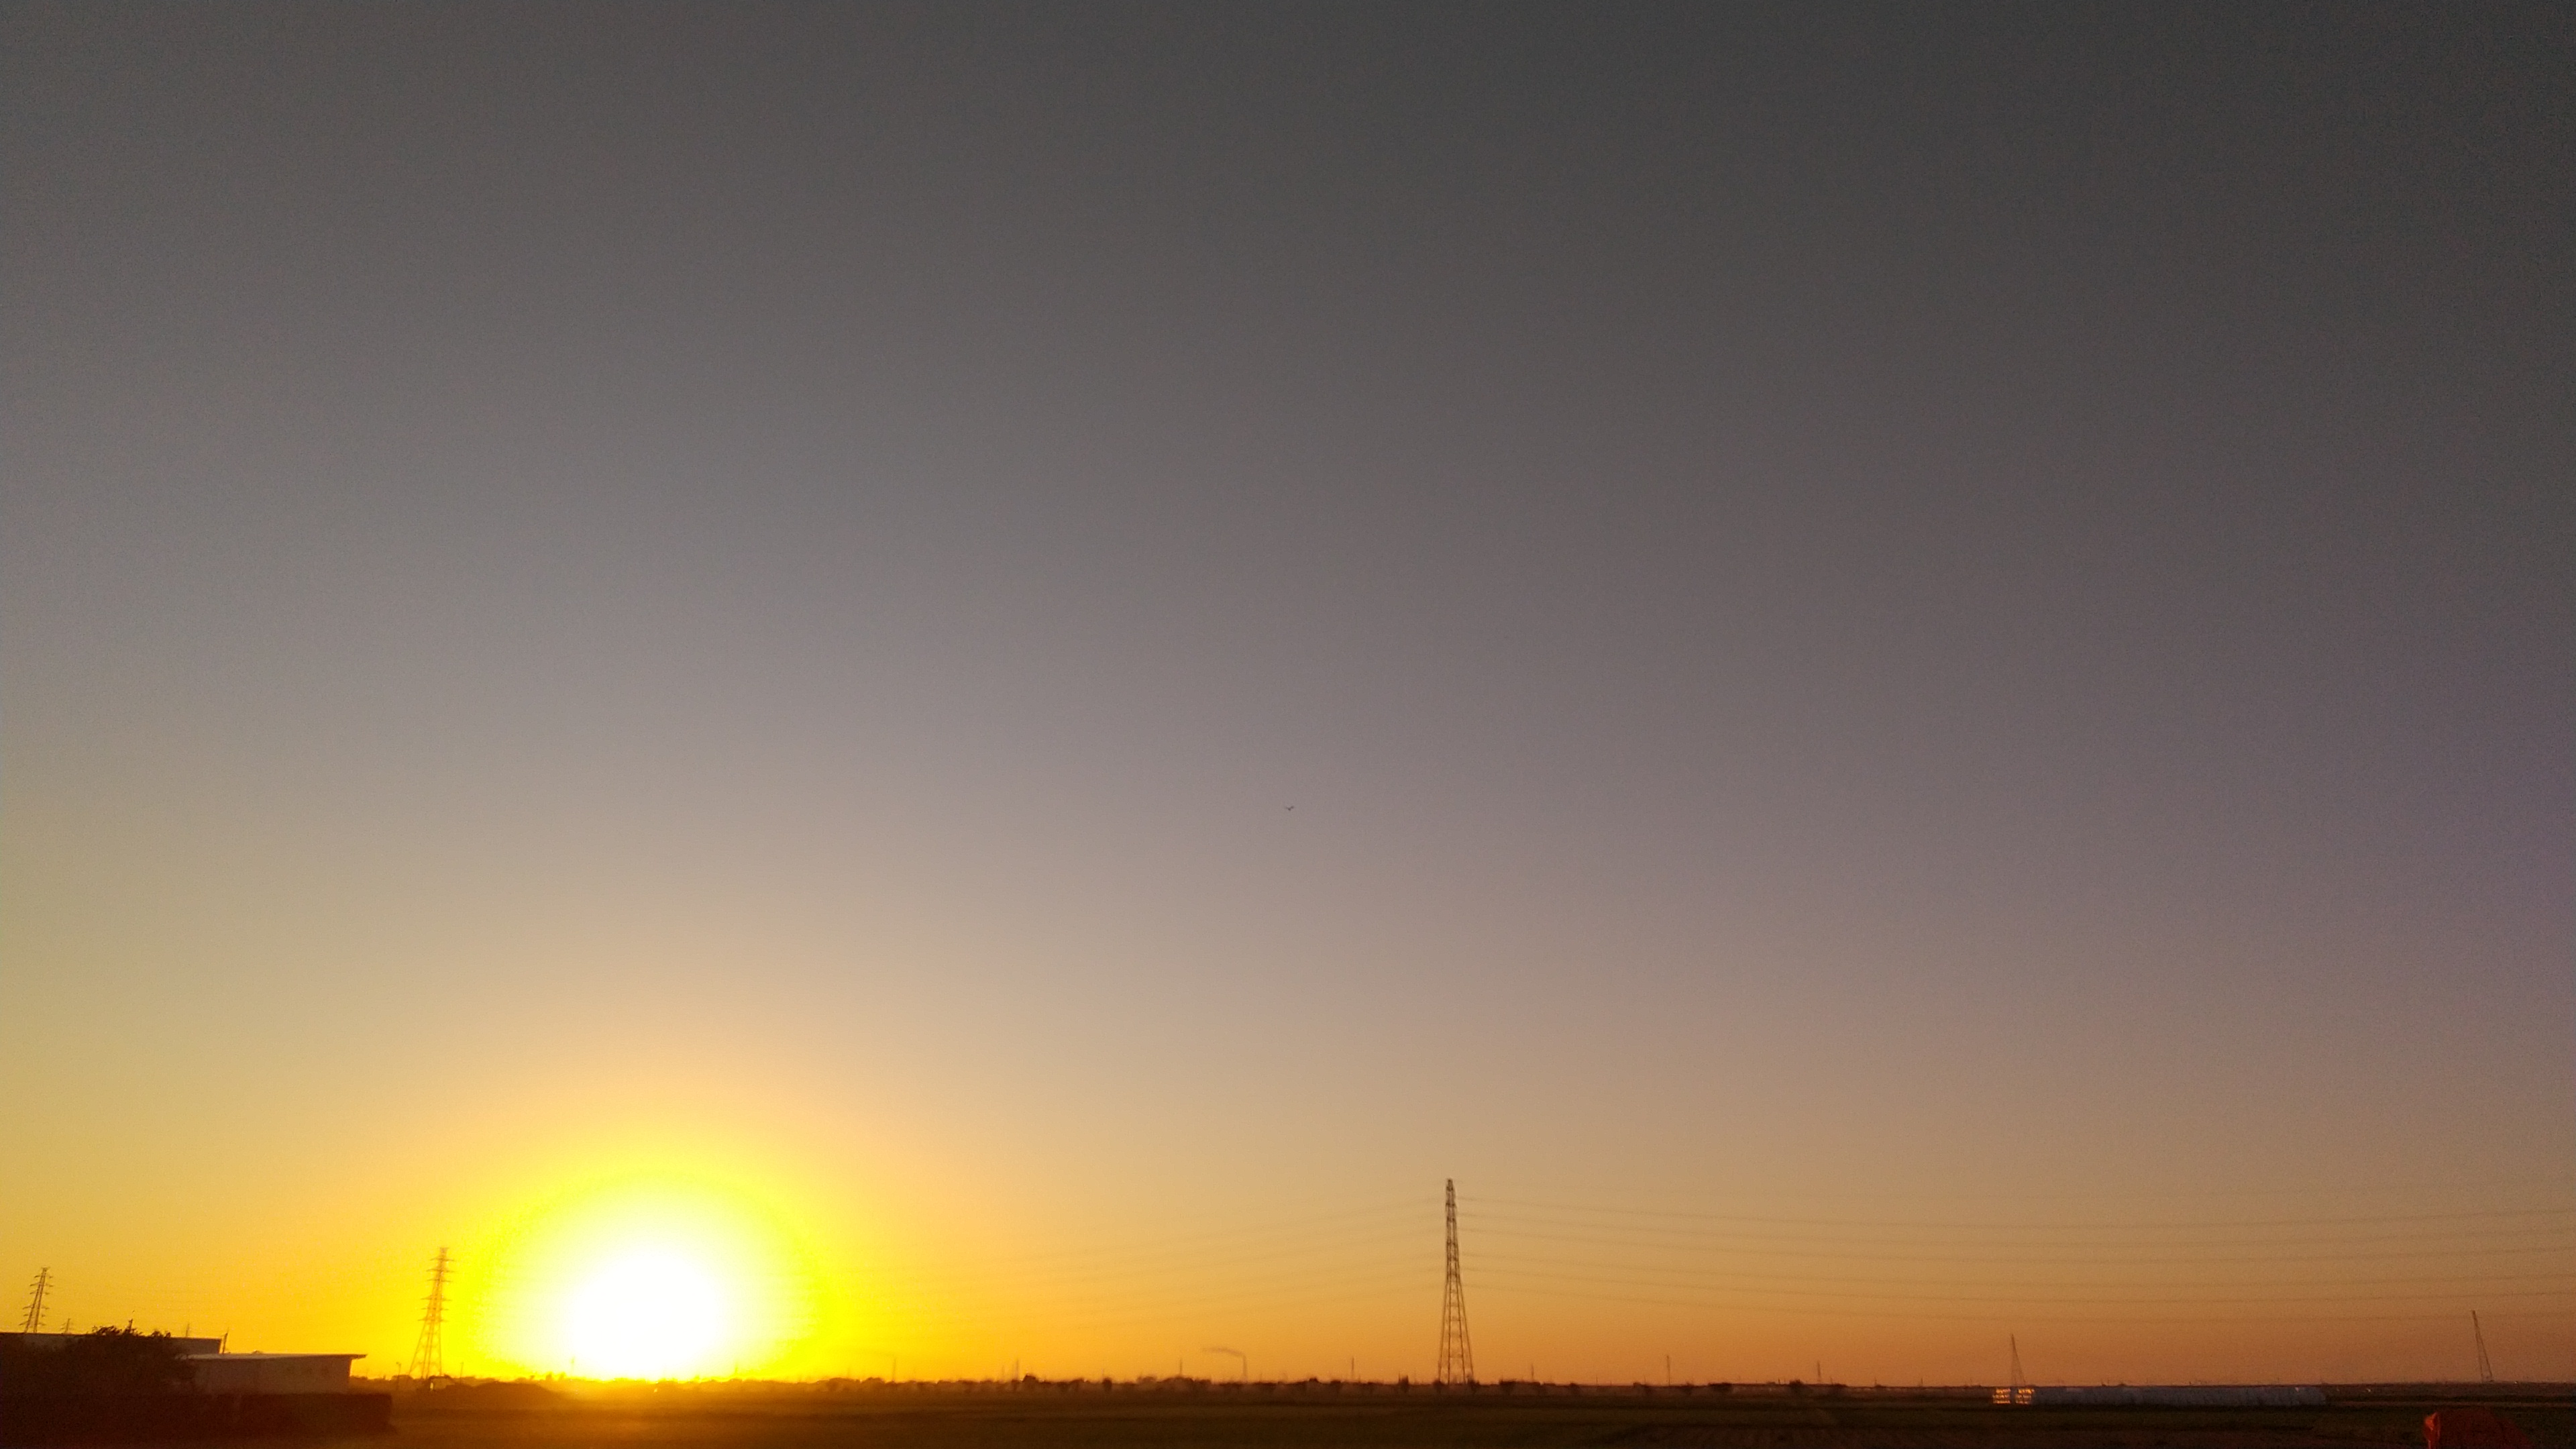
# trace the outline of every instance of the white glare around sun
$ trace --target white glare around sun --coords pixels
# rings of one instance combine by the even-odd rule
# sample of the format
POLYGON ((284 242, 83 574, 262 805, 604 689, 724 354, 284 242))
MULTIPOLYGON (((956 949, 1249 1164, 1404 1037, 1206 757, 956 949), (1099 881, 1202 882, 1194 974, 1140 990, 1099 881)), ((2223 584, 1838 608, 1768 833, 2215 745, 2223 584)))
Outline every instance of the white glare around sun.
POLYGON ((668 1378, 722 1371, 709 1360, 731 1335, 730 1306, 717 1280, 701 1264, 683 1254, 659 1247, 628 1250, 597 1265, 575 1288, 566 1309, 566 1340, 579 1375, 600 1378, 668 1378))

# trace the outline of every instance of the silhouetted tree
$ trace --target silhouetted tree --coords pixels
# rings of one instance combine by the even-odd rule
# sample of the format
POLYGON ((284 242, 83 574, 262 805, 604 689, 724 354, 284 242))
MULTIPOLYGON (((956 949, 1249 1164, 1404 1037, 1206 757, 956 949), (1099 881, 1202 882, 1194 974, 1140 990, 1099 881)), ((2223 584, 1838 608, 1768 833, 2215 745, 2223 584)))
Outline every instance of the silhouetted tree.
POLYGON ((182 1357, 180 1346, 165 1332, 142 1333, 127 1327, 97 1329, 54 1345, 38 1347, 16 1338, 0 1339, 0 1393, 41 1397, 133 1397, 181 1393, 192 1389, 193 1367, 182 1357))

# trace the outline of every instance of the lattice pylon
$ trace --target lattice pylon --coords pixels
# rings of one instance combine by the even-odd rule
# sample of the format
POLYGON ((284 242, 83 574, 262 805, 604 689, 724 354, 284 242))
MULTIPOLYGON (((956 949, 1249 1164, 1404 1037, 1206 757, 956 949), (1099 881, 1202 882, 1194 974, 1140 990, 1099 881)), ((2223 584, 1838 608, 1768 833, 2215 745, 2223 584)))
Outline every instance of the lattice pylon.
POLYGON ((443 1329, 447 1287, 451 1274, 451 1260, 448 1248, 443 1246, 438 1249, 431 1269, 429 1293, 426 1299, 421 1327, 409 1367, 410 1376, 417 1381, 444 1377, 443 1358, 443 1329))
POLYGON ((31 1283, 31 1294, 21 1331, 32 1334, 40 1331, 44 1314, 44 1303, 51 1283, 50 1267, 42 1268, 31 1283))
POLYGON ((1438 1366, 1433 1381, 1443 1384, 1473 1384, 1475 1380, 1471 1343, 1464 1305, 1457 1222, 1457 1211, 1454 1179, 1446 1182, 1446 1266, 1438 1366))

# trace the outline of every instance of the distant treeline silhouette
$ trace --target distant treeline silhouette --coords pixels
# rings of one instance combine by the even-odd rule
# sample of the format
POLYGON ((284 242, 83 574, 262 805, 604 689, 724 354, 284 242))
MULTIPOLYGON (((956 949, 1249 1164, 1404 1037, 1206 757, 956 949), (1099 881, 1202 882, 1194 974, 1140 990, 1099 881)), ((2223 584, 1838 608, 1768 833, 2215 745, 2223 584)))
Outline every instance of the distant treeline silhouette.
POLYGON ((128 1398, 184 1393, 193 1390, 193 1372, 177 1340, 165 1332, 141 1332, 130 1328, 104 1327, 39 1348, 21 1335, 0 1335, 0 1394, 10 1398, 128 1398))

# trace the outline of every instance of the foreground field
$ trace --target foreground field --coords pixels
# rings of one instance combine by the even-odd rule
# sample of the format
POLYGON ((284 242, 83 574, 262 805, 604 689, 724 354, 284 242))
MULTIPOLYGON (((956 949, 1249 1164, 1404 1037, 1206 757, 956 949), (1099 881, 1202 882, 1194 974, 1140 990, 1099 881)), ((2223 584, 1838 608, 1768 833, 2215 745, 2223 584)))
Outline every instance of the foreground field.
MULTIPOLYGON (((1601 1393, 1567 1397, 1262 1393, 1189 1395, 1010 1392, 594 1390, 516 1404, 426 1396, 403 1401, 394 1418, 400 1449, 1240 1449, 1483 1449, 1619 1446, 1626 1449, 2253 1449, 2255 1445, 2337 1449, 2423 1443, 2423 1415, 2460 1402, 2438 1392, 2381 1391, 2346 1395, 2323 1409, 2000 1408, 1966 1399, 1726 1397, 1601 1393)), ((2564 1386, 2533 1386, 2485 1398, 2543 1449, 2576 1449, 2576 1408, 2564 1386)))

